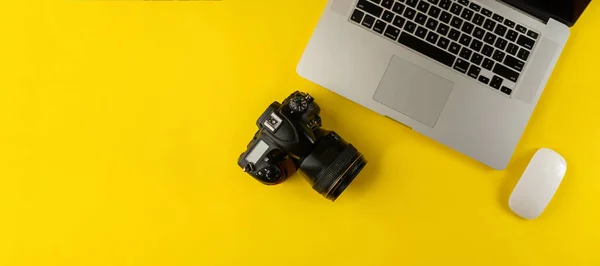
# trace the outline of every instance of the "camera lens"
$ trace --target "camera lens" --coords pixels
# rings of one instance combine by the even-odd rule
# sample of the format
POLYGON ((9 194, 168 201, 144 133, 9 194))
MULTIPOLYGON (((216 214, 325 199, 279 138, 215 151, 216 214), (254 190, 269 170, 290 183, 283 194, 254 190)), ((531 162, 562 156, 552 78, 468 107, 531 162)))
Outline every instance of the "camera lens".
POLYGON ((334 132, 323 131, 324 135, 316 144, 313 150, 301 163, 300 168, 306 175, 312 183, 315 190, 330 200, 335 201, 354 179, 365 166, 367 162, 362 155, 355 147, 345 141, 334 132))

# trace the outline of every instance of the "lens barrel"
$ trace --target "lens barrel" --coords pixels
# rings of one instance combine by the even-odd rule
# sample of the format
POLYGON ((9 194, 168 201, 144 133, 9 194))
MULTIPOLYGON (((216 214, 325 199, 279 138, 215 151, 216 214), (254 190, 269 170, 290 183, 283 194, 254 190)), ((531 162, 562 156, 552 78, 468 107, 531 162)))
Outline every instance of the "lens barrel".
POLYGON ((328 132, 316 144, 312 152, 301 163, 300 168, 306 175, 311 182, 315 190, 330 200, 335 201, 360 172, 367 163, 362 154, 353 146, 345 141, 338 135, 334 132, 328 132))

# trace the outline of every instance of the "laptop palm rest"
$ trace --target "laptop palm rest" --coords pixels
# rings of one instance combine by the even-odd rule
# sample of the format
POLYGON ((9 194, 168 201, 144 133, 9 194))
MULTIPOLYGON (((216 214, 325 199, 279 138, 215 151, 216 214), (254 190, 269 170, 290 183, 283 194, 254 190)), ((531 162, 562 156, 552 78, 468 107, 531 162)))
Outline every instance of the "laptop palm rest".
POLYGON ((454 86, 452 82, 414 64, 396 56, 393 56, 374 96, 373 99, 378 102, 426 125, 434 127, 447 101, 454 86))
POLYGON ((538 46, 536 53, 530 64, 536 65, 535 69, 531 67, 527 70, 527 74, 515 94, 516 98, 527 103, 532 103, 540 90, 540 85, 542 81, 547 80, 547 78, 550 74, 548 70, 552 70, 552 61, 556 59, 551 55, 556 55, 560 48, 558 44, 548 39, 543 39, 538 46))

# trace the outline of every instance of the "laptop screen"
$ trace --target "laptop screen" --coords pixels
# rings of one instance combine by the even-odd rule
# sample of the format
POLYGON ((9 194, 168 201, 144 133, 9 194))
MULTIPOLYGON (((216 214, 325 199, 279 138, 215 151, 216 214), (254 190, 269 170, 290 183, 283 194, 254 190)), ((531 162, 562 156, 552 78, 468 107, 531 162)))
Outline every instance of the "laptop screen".
POLYGON ((574 24, 583 12, 591 0, 519 0, 520 2, 524 2, 524 4, 531 6, 541 11, 547 13, 551 17, 564 22, 570 25, 574 24))

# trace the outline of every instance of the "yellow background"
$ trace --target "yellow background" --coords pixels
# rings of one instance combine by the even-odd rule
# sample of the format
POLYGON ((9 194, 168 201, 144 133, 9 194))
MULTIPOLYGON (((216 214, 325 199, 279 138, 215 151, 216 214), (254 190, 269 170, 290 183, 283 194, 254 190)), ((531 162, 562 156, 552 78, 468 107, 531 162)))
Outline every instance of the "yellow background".
POLYGON ((600 98, 599 51, 600 5, 596 0, 579 21, 507 170, 496 171, 296 76, 295 67, 327 1, 323 0, 224 0, 219 2, 63 1, 4 0, 0 4, 0 265, 403 265, 600 265, 600 124, 600 98), (312 94, 321 106, 324 125, 359 147, 370 163, 335 204, 324 199, 298 174, 276 188, 261 185, 239 169, 235 162, 256 130, 255 121, 272 100, 281 100, 297 88, 312 94), (524 221, 507 208, 508 197, 531 156, 540 147, 554 148, 566 158, 570 166, 563 183, 547 211, 538 220, 524 221))

